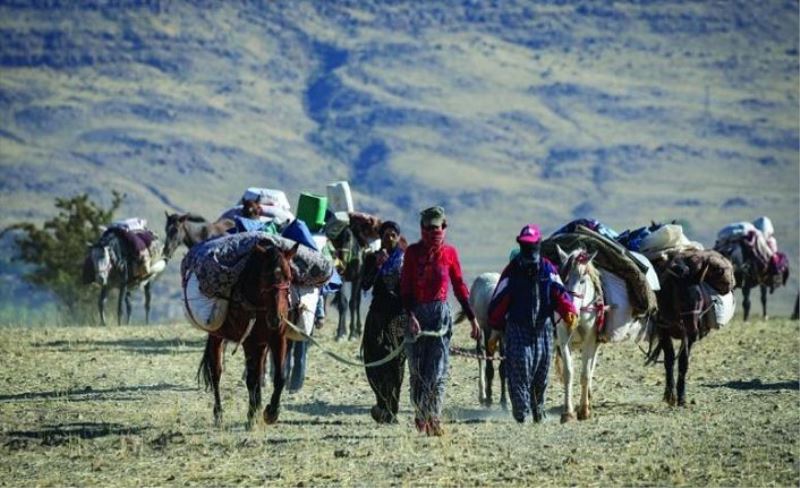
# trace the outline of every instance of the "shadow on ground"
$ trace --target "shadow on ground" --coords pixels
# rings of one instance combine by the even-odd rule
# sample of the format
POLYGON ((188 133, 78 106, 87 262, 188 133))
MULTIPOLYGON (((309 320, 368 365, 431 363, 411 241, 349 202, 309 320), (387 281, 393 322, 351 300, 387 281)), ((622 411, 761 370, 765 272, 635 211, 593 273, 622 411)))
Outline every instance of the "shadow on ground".
POLYGON ((194 388, 164 383, 152 385, 137 385, 95 390, 90 385, 80 389, 37 392, 30 392, 8 395, 0 395, 0 402, 10 402, 36 400, 66 399, 73 402, 107 400, 141 400, 143 395, 123 395, 127 393, 137 393, 171 391, 183 392, 198 391, 194 388))
POLYGON ((764 383, 759 379, 758 378, 748 381, 737 380, 719 384, 703 384, 702 387, 713 388, 728 388, 736 390, 748 391, 761 390, 800 390, 800 382, 796 381, 786 381, 770 383, 764 383))
POLYGON ((41 445, 50 446, 60 445, 68 442, 70 438, 91 439, 113 435, 138 435, 149 427, 131 427, 121 424, 100 422, 96 423, 86 422, 53 425, 46 425, 39 429, 33 430, 10 431, 5 433, 5 436, 11 439, 3 444, 10 449, 18 449, 26 447, 28 440, 41 440, 41 445))
POLYGON ((54 352, 72 352, 78 350, 83 352, 122 351, 144 354, 162 354, 193 353, 203 348, 205 344, 205 340, 186 341, 176 338, 163 340, 151 339, 140 339, 98 340, 88 340, 66 341, 62 340, 32 343, 33 347, 54 352))

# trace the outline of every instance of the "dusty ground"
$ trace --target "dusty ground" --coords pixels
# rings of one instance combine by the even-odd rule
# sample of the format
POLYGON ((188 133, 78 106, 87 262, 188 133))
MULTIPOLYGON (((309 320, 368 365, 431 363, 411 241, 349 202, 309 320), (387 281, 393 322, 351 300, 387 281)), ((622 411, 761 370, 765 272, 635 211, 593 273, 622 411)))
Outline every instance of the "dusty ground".
MULTIPOLYGON (((642 355, 631 342, 601 349, 593 417, 585 422, 559 425, 558 418, 562 387, 554 382, 549 390, 550 420, 542 425, 517 426, 499 406, 486 409, 477 406, 475 361, 453 358, 447 400, 449 421, 445 438, 425 438, 414 433, 405 394, 400 425, 378 428, 367 415, 372 398, 362 370, 342 366, 312 348, 307 383, 300 394, 285 395, 280 424, 245 432, 246 390, 240 379, 242 354, 227 358, 229 367, 223 378, 225 428, 211 428, 211 396, 196 386, 194 378, 205 335, 186 326, 0 329, 0 446, 0 485, 288 485, 594 485, 797 486, 800 481, 800 390, 800 360, 797 322, 776 320, 744 324, 738 321, 704 339, 694 350, 688 390, 690 406, 673 409, 662 403, 663 371, 660 365, 644 368, 642 355)), ((358 345, 330 341, 331 326, 321 331, 327 347, 354 357, 358 345)), ((454 338, 455 345, 469 345, 464 326, 454 338)))

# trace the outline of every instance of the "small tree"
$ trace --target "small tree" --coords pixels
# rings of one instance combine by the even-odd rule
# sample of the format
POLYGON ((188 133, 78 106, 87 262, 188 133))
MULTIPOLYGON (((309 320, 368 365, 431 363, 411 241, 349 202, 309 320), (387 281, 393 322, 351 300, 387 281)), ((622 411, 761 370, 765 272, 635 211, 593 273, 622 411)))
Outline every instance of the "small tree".
POLYGON ((60 210, 58 214, 38 227, 32 223, 26 222, 15 224, 3 230, 1 235, 11 231, 17 231, 19 235, 15 235, 15 242, 18 248, 18 254, 13 260, 26 262, 33 268, 23 276, 29 283, 49 289, 58 299, 63 318, 68 322, 96 322, 96 315, 93 311, 96 306, 97 295, 96 291, 82 283, 82 266, 87 254, 87 242, 94 242, 101 233, 103 226, 107 226, 112 220, 114 212, 119 208, 125 197, 115 190, 110 208, 105 209, 89 199, 88 195, 82 194, 68 199, 56 198, 55 207, 60 210))

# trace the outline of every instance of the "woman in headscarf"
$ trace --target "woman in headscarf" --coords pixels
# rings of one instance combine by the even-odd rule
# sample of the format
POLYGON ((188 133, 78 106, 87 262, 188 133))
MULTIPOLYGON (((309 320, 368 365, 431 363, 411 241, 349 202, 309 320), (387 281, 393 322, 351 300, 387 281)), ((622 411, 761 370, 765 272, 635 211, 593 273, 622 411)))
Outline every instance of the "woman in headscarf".
POLYGON ((522 424, 530 413, 535 423, 541 423, 546 417, 545 396, 553 346, 553 315, 556 310, 563 319, 570 332, 577 323, 577 312, 569 294, 562 284, 557 267, 541 255, 541 233, 537 224, 524 226, 517 238, 520 251, 504 270, 497 285, 489 307, 489 324, 492 329, 487 352, 492 353, 503 331, 505 344, 505 367, 509 385, 513 418, 522 424))
POLYGON ((406 249, 401 276, 401 294, 404 308, 408 314, 408 340, 406 350, 409 365, 411 401, 415 411, 415 423, 418 430, 429 435, 442 436, 441 417, 449 358, 449 345, 452 332, 453 316, 446 298, 451 281, 454 293, 471 324, 471 336, 476 340, 480 338, 480 330, 469 302, 469 291, 463 279, 458 253, 454 247, 445 243, 446 220, 443 207, 431 207, 421 212, 421 240, 406 249))
MULTIPOLYGON (((400 277, 406 244, 398 224, 392 221, 386 221, 378 228, 381 241, 381 249, 366 256, 361 286, 365 290, 372 288, 372 299, 366 319, 362 344, 364 359, 367 363, 382 360, 402 344, 406 324, 400 294, 400 277)), ((379 423, 395 423, 399 405, 399 396, 402 383, 405 364, 405 352, 385 364, 365 369, 368 381, 375 395, 376 401, 370 412, 373 419, 379 423)))

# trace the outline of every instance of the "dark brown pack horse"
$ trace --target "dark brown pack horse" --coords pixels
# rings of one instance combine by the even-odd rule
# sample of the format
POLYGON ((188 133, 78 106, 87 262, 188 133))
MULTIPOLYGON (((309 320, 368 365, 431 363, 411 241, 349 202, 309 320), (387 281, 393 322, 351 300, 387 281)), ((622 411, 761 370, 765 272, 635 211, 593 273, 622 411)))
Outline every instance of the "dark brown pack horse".
POLYGON ((289 294, 292 275, 289 264, 299 245, 285 252, 272 245, 265 247, 257 244, 251 254, 246 266, 234 288, 225 321, 217 331, 209 334, 204 354, 198 369, 198 380, 204 383, 207 390, 211 388, 214 394, 213 420, 217 426, 222 425, 222 409, 219 387, 223 366, 224 342, 229 341, 243 346, 246 362, 246 383, 249 394, 249 405, 247 421, 248 430, 254 426, 256 413, 261 409, 262 387, 261 379, 264 375, 265 359, 268 351, 272 352, 274 379, 271 399, 263 414, 266 424, 274 424, 278 419, 281 393, 284 387, 283 365, 287 349, 286 322, 290 308, 289 294))
POLYGON ((651 350, 648 354, 648 364, 655 363, 663 350, 666 378, 664 396, 664 401, 673 406, 686 406, 686 376, 688 371, 691 349, 694 343, 706 336, 710 330, 716 327, 712 300, 709 294, 678 255, 665 264, 659 271, 661 290, 656 293, 658 301, 659 310, 656 316, 651 318, 652 323, 651 350), (677 389, 674 377, 675 350, 673 344, 673 339, 681 341, 678 353, 678 372, 677 389))
POLYGON ((778 268, 772 263, 762 264, 751 249, 742 241, 728 245, 715 247, 715 249, 728 258, 733 264, 736 287, 741 288, 743 297, 742 305, 743 309, 743 320, 748 321, 751 306, 750 293, 751 289, 757 286, 760 288, 760 299, 762 306, 762 316, 766 321, 768 317, 767 310, 767 295, 773 293, 775 289, 786 284, 789 277, 788 259, 780 252, 776 253, 776 257, 783 258, 776 261, 785 265, 778 268))

